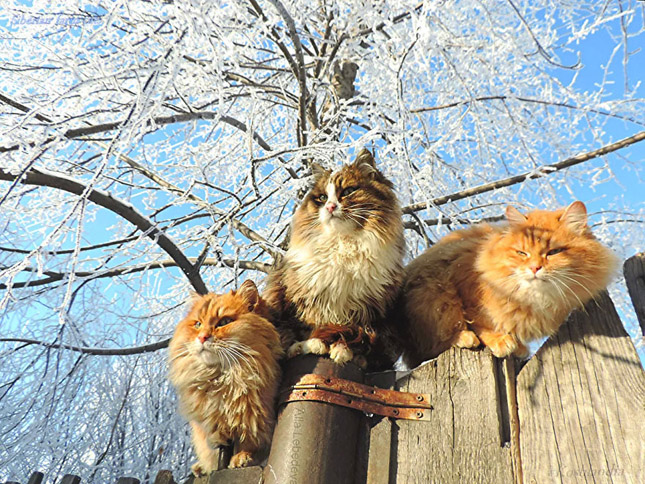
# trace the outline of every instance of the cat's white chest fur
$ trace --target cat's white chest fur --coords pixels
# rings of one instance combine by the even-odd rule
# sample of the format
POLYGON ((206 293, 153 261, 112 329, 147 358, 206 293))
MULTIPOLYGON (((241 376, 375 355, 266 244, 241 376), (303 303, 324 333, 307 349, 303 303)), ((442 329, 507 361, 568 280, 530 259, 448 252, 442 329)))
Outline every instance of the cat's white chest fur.
POLYGON ((364 231, 355 234, 342 236, 322 233, 309 244, 304 244, 290 248, 287 254, 290 276, 294 281, 292 298, 301 301, 301 317, 318 319, 317 324, 348 324, 351 319, 370 320, 369 300, 382 297, 400 271, 401 252, 397 244, 384 242, 371 233, 364 231))

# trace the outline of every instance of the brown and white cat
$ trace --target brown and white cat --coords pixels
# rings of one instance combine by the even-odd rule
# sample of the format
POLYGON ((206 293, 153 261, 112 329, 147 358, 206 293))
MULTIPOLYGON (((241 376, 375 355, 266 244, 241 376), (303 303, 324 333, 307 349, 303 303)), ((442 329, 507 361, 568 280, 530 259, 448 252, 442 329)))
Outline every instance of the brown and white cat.
POLYGON ((231 459, 230 467, 241 467, 249 464, 257 450, 269 443, 274 423, 274 406, 280 374, 278 360, 283 354, 277 331, 267 319, 268 311, 253 282, 247 279, 238 290, 221 295, 211 294, 194 297, 190 311, 184 320, 179 323, 169 346, 170 369, 169 376, 178 393, 181 413, 191 422, 193 446, 199 462, 193 466, 194 475, 202 475, 217 469, 217 446, 234 440, 237 452, 231 459))
POLYGON ((529 353, 524 343, 555 333, 571 311, 582 306, 607 286, 618 265, 617 257, 593 236, 587 224, 586 208, 582 202, 576 201, 564 209, 553 211, 534 210, 525 216, 510 205, 505 212, 508 223, 499 225, 480 224, 467 229, 452 232, 407 265, 402 294, 402 304, 410 335, 410 349, 406 353, 406 362, 411 366, 436 356, 452 346, 475 347, 482 343, 500 358, 512 354, 524 358, 529 353))
POLYGON ((306 353, 327 354, 337 363, 342 364, 352 359, 354 345, 370 346, 374 342, 375 334, 381 334, 381 343, 389 330, 383 320, 387 310, 395 300, 402 278, 402 260, 405 247, 400 207, 391 182, 376 168, 373 155, 364 148, 352 163, 332 172, 318 167, 314 169, 314 184, 293 216, 290 245, 282 263, 268 277, 264 297, 275 312, 283 328, 297 320, 303 329, 288 350, 288 357, 306 353))

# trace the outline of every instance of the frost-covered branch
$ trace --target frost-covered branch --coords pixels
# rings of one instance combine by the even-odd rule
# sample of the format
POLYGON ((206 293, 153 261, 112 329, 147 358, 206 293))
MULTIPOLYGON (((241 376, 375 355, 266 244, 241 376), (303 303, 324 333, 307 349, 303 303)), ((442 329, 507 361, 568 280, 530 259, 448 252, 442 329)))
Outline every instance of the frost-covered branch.
POLYGON ((539 178, 584 162, 591 160, 641 141, 645 140, 645 130, 634 135, 602 147, 596 150, 576 155, 560 162, 540 167, 535 170, 482 185, 440 197, 438 197, 429 202, 423 202, 403 207, 403 213, 409 213, 419 211, 427 208, 430 206, 438 206, 491 191, 525 182, 527 180, 539 178))
MULTIPOLYGON (((205 295, 208 291, 199 273, 195 272, 193 266, 176 244, 151 221, 141 214, 132 206, 121 201, 109 194, 96 189, 90 189, 87 196, 89 200, 119 215, 134 225, 141 231, 154 241, 174 260, 178 267, 182 270, 197 292, 205 295)), ((88 187, 76 180, 39 169, 32 169, 19 181, 24 184, 50 187, 81 195, 87 191, 88 187)), ((0 168, 0 180, 13 181, 18 177, 0 168)))

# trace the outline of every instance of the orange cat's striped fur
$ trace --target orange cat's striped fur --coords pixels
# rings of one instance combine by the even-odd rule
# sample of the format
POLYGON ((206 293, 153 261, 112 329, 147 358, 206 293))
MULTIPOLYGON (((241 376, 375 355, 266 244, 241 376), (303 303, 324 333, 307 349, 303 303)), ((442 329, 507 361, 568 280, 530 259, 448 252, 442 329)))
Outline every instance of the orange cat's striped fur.
POLYGON ((403 310, 407 320, 410 338, 406 361, 413 366, 424 360, 435 357, 453 345, 461 347, 475 347, 481 343, 490 348, 495 356, 504 357, 512 353, 521 357, 528 354, 526 342, 555 333, 573 309, 582 306, 606 287, 617 266, 617 257, 593 236, 587 224, 586 207, 578 200, 566 208, 555 211, 534 211, 525 216, 511 206, 505 211, 508 223, 500 225, 481 224, 451 233, 412 262, 406 269, 403 291, 403 310))
POLYGON ((192 430, 193 444, 199 462, 192 468, 196 476, 217 470, 217 446, 234 440, 237 452, 231 460, 230 467, 241 467, 249 464, 257 450, 269 443, 274 423, 274 407, 280 372, 278 359, 283 353, 277 332, 267 319, 268 311, 253 282, 247 279, 237 290, 222 295, 210 294, 195 297, 190 312, 178 326, 170 344, 170 380, 177 390, 182 414, 189 420, 192 430))

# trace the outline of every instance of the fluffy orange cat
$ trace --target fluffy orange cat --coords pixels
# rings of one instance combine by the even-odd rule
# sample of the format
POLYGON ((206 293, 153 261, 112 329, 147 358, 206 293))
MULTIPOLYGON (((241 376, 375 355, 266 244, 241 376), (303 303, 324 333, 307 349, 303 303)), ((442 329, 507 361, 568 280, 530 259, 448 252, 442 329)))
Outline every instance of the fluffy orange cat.
POLYGON ((411 366, 434 357, 454 345, 460 347, 476 347, 481 343, 490 348, 494 355, 501 358, 513 354, 522 358, 528 354, 526 342, 555 333, 571 311, 582 306, 607 286, 618 264, 616 256, 593 236, 587 224, 587 212, 584 204, 577 200, 565 209, 553 211, 536 210, 525 216, 510 205, 505 212, 508 223, 499 225, 480 224, 468 229, 454 231, 414 260, 406 269, 402 294, 403 310, 408 323, 410 346, 406 359, 411 366))
POLYGON ((230 467, 241 467, 249 464, 257 450, 269 443, 274 423, 274 407, 280 372, 278 361, 283 353, 277 332, 267 318, 267 309, 253 282, 247 279, 238 290, 221 295, 211 294, 195 296, 190 312, 178 326, 169 346, 170 370, 169 377, 178 392, 181 413, 190 421, 194 448, 199 462, 193 466, 194 475, 202 475, 217 469, 217 447, 230 441, 235 441, 237 453, 231 458, 230 467))

